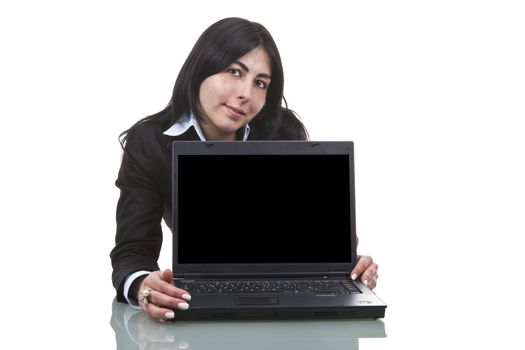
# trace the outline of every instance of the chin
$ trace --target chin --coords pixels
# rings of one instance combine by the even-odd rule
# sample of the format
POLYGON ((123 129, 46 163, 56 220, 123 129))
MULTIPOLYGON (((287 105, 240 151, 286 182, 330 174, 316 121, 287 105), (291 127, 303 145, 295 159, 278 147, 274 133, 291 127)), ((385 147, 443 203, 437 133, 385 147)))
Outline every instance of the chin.
POLYGON ((236 132, 240 129, 244 127, 245 125, 244 123, 240 123, 236 122, 238 123, 227 123, 219 128, 225 133, 229 133, 236 132))

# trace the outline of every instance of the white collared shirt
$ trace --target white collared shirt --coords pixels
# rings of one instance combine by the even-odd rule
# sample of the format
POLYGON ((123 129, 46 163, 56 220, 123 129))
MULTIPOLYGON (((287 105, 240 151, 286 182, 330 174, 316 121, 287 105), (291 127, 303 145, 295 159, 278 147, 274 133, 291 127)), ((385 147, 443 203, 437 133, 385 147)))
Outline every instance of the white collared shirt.
MULTIPOLYGON (((196 118, 193 113, 186 113, 176 122, 169 128, 163 134, 170 136, 178 136, 184 133, 192 127, 194 128, 201 141, 206 141, 205 136, 196 118)), ((250 132, 250 128, 248 124, 244 128, 243 139, 241 140, 246 141, 248 137, 250 132)))

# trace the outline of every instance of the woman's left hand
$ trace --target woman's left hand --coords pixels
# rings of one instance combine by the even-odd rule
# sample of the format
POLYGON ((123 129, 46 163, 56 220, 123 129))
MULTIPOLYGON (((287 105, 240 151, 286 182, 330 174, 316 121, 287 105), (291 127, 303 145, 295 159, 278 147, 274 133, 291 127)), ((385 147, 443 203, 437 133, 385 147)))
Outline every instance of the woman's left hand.
POLYGON ((376 287, 378 276, 377 271, 379 266, 373 261, 372 257, 363 255, 359 255, 356 266, 355 266, 350 275, 352 280, 359 278, 368 288, 373 289, 376 287))

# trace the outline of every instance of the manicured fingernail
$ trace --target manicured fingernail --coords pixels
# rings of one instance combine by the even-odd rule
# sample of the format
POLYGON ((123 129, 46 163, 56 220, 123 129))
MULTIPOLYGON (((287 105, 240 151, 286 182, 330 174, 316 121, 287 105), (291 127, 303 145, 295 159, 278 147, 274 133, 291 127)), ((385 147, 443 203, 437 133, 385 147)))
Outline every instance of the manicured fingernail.
POLYGON ((368 287, 368 282, 369 281, 365 280, 363 282, 365 285, 366 286, 368 287))
POLYGON ((183 294, 182 293, 181 298, 188 301, 191 300, 191 295, 187 294, 183 294))
POLYGON ((352 274, 351 277, 352 280, 356 280, 357 276, 357 274, 352 274))
POLYGON ((179 309, 182 310, 187 310, 189 308, 189 304, 185 303, 179 303, 178 306, 179 309))
POLYGON ((170 311, 171 312, 166 312, 165 314, 165 318, 168 319, 173 319, 175 316, 174 312, 170 311))

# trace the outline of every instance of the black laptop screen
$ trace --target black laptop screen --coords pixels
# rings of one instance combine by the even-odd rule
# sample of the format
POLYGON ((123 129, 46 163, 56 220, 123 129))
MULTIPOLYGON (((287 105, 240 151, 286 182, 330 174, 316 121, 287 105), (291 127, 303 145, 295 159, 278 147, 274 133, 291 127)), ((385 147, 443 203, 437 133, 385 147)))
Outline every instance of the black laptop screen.
POLYGON ((178 261, 182 264, 223 264, 351 262, 350 170, 349 155, 178 155, 178 203, 175 203, 178 229, 178 261))

